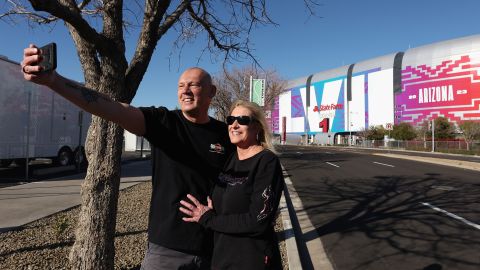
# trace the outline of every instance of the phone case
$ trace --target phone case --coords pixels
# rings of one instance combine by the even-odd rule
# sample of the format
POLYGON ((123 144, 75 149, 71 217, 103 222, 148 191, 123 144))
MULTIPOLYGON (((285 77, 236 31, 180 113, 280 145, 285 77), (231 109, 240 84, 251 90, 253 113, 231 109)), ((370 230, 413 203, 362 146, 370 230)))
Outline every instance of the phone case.
POLYGON ((44 67, 42 72, 48 72, 56 69, 57 65, 56 54, 56 44, 54 43, 50 43, 40 48, 42 53, 42 60, 39 64, 44 67))

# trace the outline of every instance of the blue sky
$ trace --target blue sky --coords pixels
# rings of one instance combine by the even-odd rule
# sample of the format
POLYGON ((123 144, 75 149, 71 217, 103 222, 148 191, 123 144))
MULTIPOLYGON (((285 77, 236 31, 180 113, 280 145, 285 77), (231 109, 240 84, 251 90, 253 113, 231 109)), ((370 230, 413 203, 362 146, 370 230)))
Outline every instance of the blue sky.
MULTIPOLYGON (((264 68, 276 70, 284 79, 293 79, 329 69, 375 57, 439 41, 480 33, 479 0, 404 0, 400 1, 388 0, 323 0, 315 12, 322 18, 309 16, 302 0, 267 0, 270 16, 279 25, 258 28, 252 34, 254 53, 264 68)), ((136 106, 165 106, 172 109, 177 105, 176 92, 177 80, 182 70, 188 67, 199 65, 214 74, 221 72, 222 63, 212 63, 210 55, 204 55, 202 60, 198 63, 197 58, 204 44, 203 39, 185 46, 180 60, 176 55, 169 60, 171 51, 173 34, 168 34, 158 45, 148 70, 132 103, 136 106)), ((23 48, 32 43, 42 45, 52 41, 56 41, 58 48, 58 72, 65 76, 78 81, 83 81, 83 76, 73 43, 63 24, 58 22, 54 28, 29 28, 24 22, 13 26, 0 21, 0 31, 2 38, 0 45, 0 54, 16 61, 21 61, 23 48)), ((127 55, 131 55, 135 47, 136 36, 132 34, 127 38, 127 55)), ((236 67, 249 66, 249 61, 233 63, 236 67)))

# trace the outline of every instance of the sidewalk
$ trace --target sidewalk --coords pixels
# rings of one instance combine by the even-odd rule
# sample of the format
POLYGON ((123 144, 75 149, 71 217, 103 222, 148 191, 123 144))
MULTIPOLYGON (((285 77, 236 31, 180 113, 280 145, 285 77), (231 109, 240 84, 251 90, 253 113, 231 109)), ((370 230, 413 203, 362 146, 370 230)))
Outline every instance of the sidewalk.
POLYGON ((434 157, 425 157, 419 156, 405 155, 390 153, 374 153, 371 155, 376 155, 389 157, 393 158, 406 159, 423 162, 431 163, 440 165, 449 166, 466 169, 480 171, 480 162, 474 162, 461 160, 449 159, 434 157))
MULTIPOLYGON (((0 232, 11 230, 15 228, 36 220, 70 208, 80 204, 81 200, 80 193, 81 185, 85 177, 85 173, 78 174, 40 182, 33 182, 21 185, 13 186, 0 189, 0 228, 0 232)), ((120 189, 123 189, 141 182, 150 181, 151 177, 151 169, 150 160, 142 161, 132 153, 123 159, 120 189)))

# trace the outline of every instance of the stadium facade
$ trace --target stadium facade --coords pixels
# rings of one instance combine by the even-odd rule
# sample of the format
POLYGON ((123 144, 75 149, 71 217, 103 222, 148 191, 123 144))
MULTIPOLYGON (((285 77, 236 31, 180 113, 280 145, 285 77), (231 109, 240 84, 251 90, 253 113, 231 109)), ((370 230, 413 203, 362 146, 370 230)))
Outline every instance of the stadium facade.
POLYGON ((367 129, 371 126, 381 125, 387 129, 401 122, 407 122, 416 126, 441 116, 456 124, 464 120, 480 121, 480 34, 427 45, 406 50, 321 72, 289 81, 285 92, 275 100, 268 115, 273 133, 278 134, 290 141, 299 141, 304 136, 315 137, 316 143, 342 143, 346 136, 367 129))

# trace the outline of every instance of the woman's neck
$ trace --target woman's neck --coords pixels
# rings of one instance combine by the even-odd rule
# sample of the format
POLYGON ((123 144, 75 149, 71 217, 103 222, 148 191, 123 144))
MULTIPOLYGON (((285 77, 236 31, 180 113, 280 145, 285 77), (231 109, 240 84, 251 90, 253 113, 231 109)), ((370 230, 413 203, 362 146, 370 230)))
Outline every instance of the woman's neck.
POLYGON ((257 154, 263 150, 264 149, 263 146, 259 145, 251 145, 249 146, 244 148, 237 146, 237 151, 239 160, 242 160, 247 159, 257 154))

